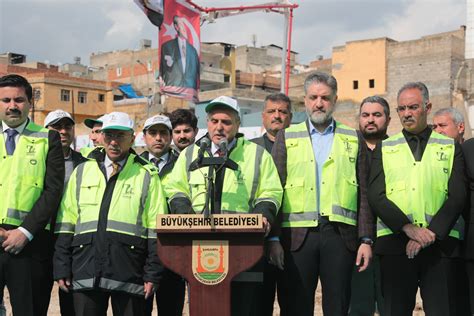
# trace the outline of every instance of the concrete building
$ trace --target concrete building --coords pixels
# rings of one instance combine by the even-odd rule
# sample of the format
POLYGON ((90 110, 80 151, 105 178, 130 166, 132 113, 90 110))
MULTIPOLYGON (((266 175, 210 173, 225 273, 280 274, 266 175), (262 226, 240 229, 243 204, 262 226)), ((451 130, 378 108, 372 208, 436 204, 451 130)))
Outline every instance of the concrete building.
MULTIPOLYGON (((443 107, 455 107, 467 116, 466 106, 461 95, 468 95, 468 91, 474 91, 474 82, 471 90, 470 83, 466 85, 466 79, 456 80, 457 77, 465 78, 470 71, 464 58, 466 29, 464 26, 454 31, 431 35, 408 41, 398 41, 387 38, 381 38, 351 41, 342 46, 334 47, 331 62, 331 72, 338 81, 338 105, 335 116, 352 127, 357 127, 357 115, 362 98, 372 95, 380 95, 386 98, 391 105, 392 116, 396 118, 395 108, 397 103, 396 96, 400 87, 407 82, 420 81, 424 82, 430 90, 430 98, 433 105, 432 113, 443 107), (457 82, 459 87, 457 93, 455 87, 457 82)), ((302 93, 302 84, 292 78, 293 83, 290 87, 290 95, 294 95, 296 91, 302 93)), ((399 119, 393 119, 389 128, 389 135, 401 130, 399 119)), ((470 137, 471 133, 470 128, 471 124, 467 129, 466 136, 470 137)), ((318 65, 315 61, 310 65, 318 65)), ((325 65, 320 61, 319 66, 325 65)))

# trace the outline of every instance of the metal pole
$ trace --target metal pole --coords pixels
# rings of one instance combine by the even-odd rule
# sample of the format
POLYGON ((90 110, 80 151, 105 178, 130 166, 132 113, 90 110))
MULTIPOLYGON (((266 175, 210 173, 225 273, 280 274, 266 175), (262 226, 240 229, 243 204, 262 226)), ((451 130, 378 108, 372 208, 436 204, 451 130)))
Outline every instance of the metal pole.
POLYGON ((284 19, 285 19, 283 36, 283 40, 281 68, 281 86, 280 90, 283 94, 285 92, 286 82, 285 83, 286 77, 286 54, 288 47, 288 37, 289 13, 287 9, 285 9, 284 19))
POLYGON ((287 60, 286 69, 286 77, 285 94, 288 95, 289 87, 289 75, 290 71, 291 53, 291 44, 292 30, 293 10, 294 9, 290 9, 289 19, 288 38, 287 60))

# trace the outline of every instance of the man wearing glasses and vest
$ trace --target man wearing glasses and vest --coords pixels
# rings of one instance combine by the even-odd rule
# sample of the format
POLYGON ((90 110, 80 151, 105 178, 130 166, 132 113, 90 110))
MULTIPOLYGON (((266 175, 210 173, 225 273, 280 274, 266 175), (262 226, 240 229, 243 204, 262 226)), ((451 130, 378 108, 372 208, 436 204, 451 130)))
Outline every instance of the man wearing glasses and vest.
POLYGON ((69 181, 59 209, 55 231, 58 235, 54 260, 54 276, 63 291, 73 291, 74 306, 76 315, 105 315, 110 297, 114 315, 144 315, 145 299, 154 293, 154 285, 158 283, 162 269, 156 253, 156 216, 167 212, 166 203, 156 168, 137 155, 131 148, 134 141, 133 122, 126 113, 112 112, 104 119, 102 130, 104 141, 104 148, 96 148, 89 156, 90 160, 78 166, 74 171, 69 181))
MULTIPOLYGON (((195 144, 188 147, 180 154, 170 177, 166 190, 169 201, 171 213, 201 213, 205 205, 206 197, 206 176, 214 166, 189 171, 190 165, 198 156, 202 143, 206 141, 211 144, 205 151, 204 156, 226 156, 236 164, 238 169, 234 170, 229 168, 217 167, 215 171, 215 197, 211 207, 211 213, 230 213, 234 214, 257 213, 262 214, 265 229, 268 234, 281 203, 282 191, 275 166, 269 153, 264 148, 244 139, 243 135, 238 133, 240 122, 240 109, 236 100, 226 96, 221 96, 210 102, 206 107, 208 133, 195 144)), ((261 315, 259 301, 255 299, 264 276, 259 282, 233 282, 231 294, 232 315, 236 316, 249 315, 261 315)), ((262 276, 263 267, 258 272, 262 276)))
POLYGON ((326 316, 347 315, 349 306, 351 278, 354 265, 359 266, 359 271, 364 271, 370 262, 373 230, 373 219, 366 198, 366 173, 365 152, 355 130, 335 121, 332 116, 337 99, 337 80, 326 73, 314 72, 307 77, 304 84, 305 94, 305 105, 308 118, 305 122, 294 125, 278 133, 272 151, 272 155, 279 172, 284 191, 281 213, 281 240, 284 251, 284 269, 280 289, 281 297, 279 301, 282 316, 314 315, 314 300, 318 279, 321 281, 323 292, 323 311, 326 316))
POLYGON ((47 315, 52 284, 51 263, 53 244, 49 224, 57 209, 63 188, 64 174, 64 162, 59 134, 55 131, 50 131, 31 122, 27 117, 32 103, 32 87, 25 78, 17 75, 7 75, 0 78, 0 118, 2 122, 2 141, 0 145, 0 211, 1 223, 0 234, 2 245, 0 252, 0 284, 2 292, 5 284, 9 291, 12 308, 14 315, 47 315))
POLYGON ((375 251, 380 257, 385 315, 394 315, 399 316, 412 315, 415 304, 416 294, 419 286, 426 315, 453 316, 462 314, 457 310, 455 260, 461 256, 459 242, 464 226, 460 220, 460 215, 463 210, 466 194, 464 179, 464 162, 460 145, 453 140, 430 129, 427 124, 427 118, 432 108, 427 87, 421 81, 405 84, 399 91, 397 97, 397 112, 403 127, 403 131, 383 141, 374 151, 369 184, 369 201, 378 218, 377 223, 377 239, 375 251))

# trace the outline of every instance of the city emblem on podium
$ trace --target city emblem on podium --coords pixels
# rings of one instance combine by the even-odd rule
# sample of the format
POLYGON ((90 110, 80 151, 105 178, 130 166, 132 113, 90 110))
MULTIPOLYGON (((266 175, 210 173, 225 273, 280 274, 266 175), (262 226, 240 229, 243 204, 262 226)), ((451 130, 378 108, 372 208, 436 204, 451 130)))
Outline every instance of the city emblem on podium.
POLYGON ((193 240, 192 253, 192 269, 194 277, 200 282, 207 285, 215 285, 223 281, 227 275, 229 270, 229 248, 227 240, 193 240))

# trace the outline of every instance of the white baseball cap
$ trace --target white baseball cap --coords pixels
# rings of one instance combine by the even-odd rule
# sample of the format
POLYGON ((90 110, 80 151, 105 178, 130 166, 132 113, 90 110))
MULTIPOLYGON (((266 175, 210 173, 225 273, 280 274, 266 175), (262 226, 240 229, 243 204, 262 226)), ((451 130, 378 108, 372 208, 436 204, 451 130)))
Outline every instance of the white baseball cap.
POLYGON ((103 123, 101 130, 128 130, 133 131, 134 126, 134 122, 133 121, 127 113, 121 112, 112 112, 104 116, 102 123, 103 123))
POLYGON ((61 119, 66 118, 70 120, 74 125, 75 123, 75 122, 72 117, 69 113, 62 110, 56 110, 51 112, 49 112, 44 121, 44 127, 49 127, 47 126, 53 125, 61 120, 61 119))
POLYGON ((205 108, 205 110, 208 114, 215 106, 222 106, 227 107, 237 112, 240 117, 240 108, 238 104, 236 99, 226 96, 221 96, 217 98, 216 98, 209 103, 205 108))
POLYGON ((166 116, 162 115, 155 115, 155 116, 148 118, 145 122, 143 129, 146 130, 150 127, 154 125, 163 125, 167 127, 171 132, 172 128, 172 127, 170 119, 166 116))
POLYGON ((104 115, 96 119, 88 118, 84 120, 84 123, 87 127, 92 129, 93 128, 95 124, 103 124, 103 121, 107 114, 104 114, 104 115))

